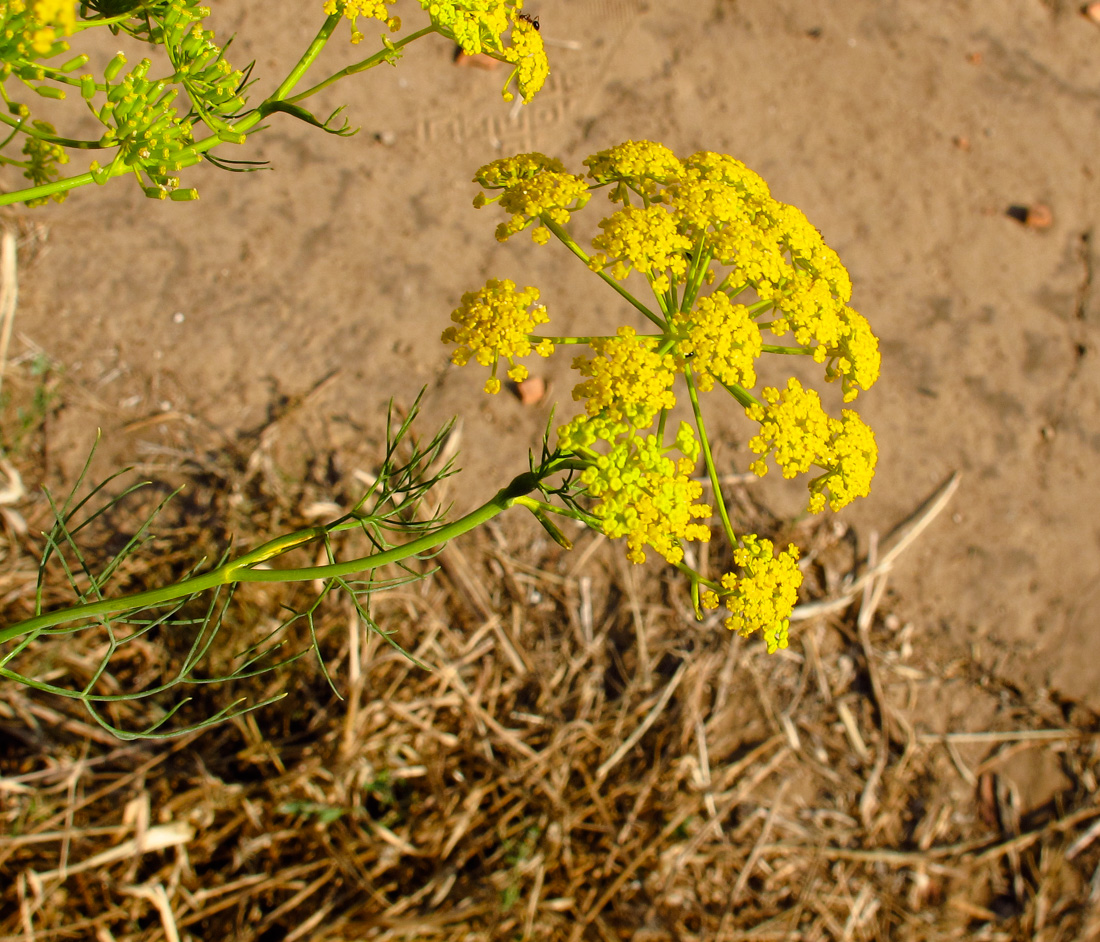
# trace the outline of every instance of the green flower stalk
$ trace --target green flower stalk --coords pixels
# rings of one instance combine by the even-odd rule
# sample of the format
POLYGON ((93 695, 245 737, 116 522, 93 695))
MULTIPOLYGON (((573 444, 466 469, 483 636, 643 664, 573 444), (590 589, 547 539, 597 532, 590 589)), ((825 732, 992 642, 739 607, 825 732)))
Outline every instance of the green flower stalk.
POLYGON ((342 108, 325 118, 312 114, 301 103, 338 81, 384 63, 396 63, 407 44, 434 33, 455 42, 467 52, 483 52, 511 66, 502 93, 508 101, 517 93, 527 103, 544 84, 550 69, 539 32, 521 15, 523 0, 421 0, 425 24, 405 38, 390 38, 402 28, 400 19, 389 14, 390 0, 317 0, 314 9, 326 17, 308 48, 270 96, 252 107, 247 97, 253 66, 235 69, 226 58, 227 49, 204 24, 211 11, 194 0, 148 0, 132 4, 109 3, 104 0, 0 0, 0 95, 7 107, 0 120, 10 128, 8 138, 0 143, 0 165, 18 166, 32 186, 0 194, 0 206, 21 202, 31 206, 63 200, 71 189, 91 183, 104 184, 117 177, 132 175, 149 198, 191 200, 198 191, 182 186, 180 173, 206 159, 223 169, 248 170, 254 165, 212 153, 229 145, 241 145, 271 114, 284 113, 331 133, 345 135, 355 132, 338 119, 342 108), (32 118, 32 108, 18 98, 27 89, 38 96, 59 99, 78 93, 103 129, 98 138, 66 138, 47 122, 32 118), (366 37, 359 25, 374 19, 384 28, 377 51, 300 90, 309 72, 341 22, 351 23, 351 43, 358 46, 366 37), (88 55, 71 56, 70 43, 95 26, 122 32, 150 47, 150 54, 129 68, 124 54, 116 55, 97 73, 85 71, 88 55), (79 162, 88 169, 65 178, 62 167, 79 162), (22 137, 19 157, 4 152, 22 137), (91 159, 75 160, 86 151, 91 159))
POLYGON ((866 320, 849 306, 852 284, 840 260, 799 210, 773 199, 763 179, 732 157, 703 151, 682 160, 661 144, 629 141, 585 159, 587 179, 541 153, 494 160, 476 173, 478 209, 496 201, 509 216, 495 231, 501 242, 529 228, 537 245, 556 237, 657 328, 647 335, 621 325, 613 336, 585 338, 523 334, 549 318, 541 306, 534 317, 526 313, 537 292, 512 286, 489 308, 480 302, 501 283, 464 296, 442 341, 461 344, 451 357, 459 365, 475 360, 492 371, 486 392, 498 392, 497 360, 507 358, 511 379, 527 375, 515 359, 535 350, 545 356, 560 344, 586 343, 594 355, 572 361, 581 378, 572 393, 584 410, 558 428, 555 455, 577 473, 560 512, 587 521, 612 538, 625 537, 627 558, 642 563, 647 547, 689 573, 698 599, 696 610, 727 606, 726 626, 746 636, 761 630, 770 652, 786 646, 789 620, 802 578, 794 545, 776 554, 769 540, 735 531, 721 493, 699 396, 722 387, 759 429, 748 445, 758 456, 749 469, 763 477, 771 456, 786 478, 809 474, 807 512, 835 511, 868 492, 878 456, 873 433, 851 408, 835 419, 826 413, 819 394, 792 378, 783 392, 769 386, 756 393, 758 362, 763 355, 804 355, 823 366, 825 383, 840 383, 842 400, 848 404, 877 380, 880 364, 877 341, 866 320), (701 453, 737 570, 715 579, 685 567, 683 543, 710 539, 711 506, 699 502, 703 487, 691 477, 701 453), (619 208, 601 220, 589 255, 564 228, 601 188, 619 208), (666 426, 682 385, 688 394, 696 428, 681 422, 670 442, 666 426), (646 280, 650 301, 621 285, 633 273, 646 280))

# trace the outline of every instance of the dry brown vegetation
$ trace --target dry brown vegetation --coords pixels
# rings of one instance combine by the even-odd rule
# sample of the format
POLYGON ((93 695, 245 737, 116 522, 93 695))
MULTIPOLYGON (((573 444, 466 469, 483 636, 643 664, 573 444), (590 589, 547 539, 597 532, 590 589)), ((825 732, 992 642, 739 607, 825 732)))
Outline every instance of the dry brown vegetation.
MULTIPOLYGON (((812 530, 781 527, 734 481, 735 501, 750 523, 800 540, 810 560, 806 601, 789 650, 772 657, 713 623, 692 620, 683 584, 655 567, 629 568, 613 546, 585 534, 572 554, 528 531, 492 528, 444 552, 434 577, 376 597, 376 620, 430 670, 419 667, 362 626, 350 606, 333 602, 319 621, 318 645, 343 699, 336 698, 315 661, 305 660, 251 691, 258 696, 286 692, 280 703, 200 734, 158 743, 122 744, 82 717, 79 707, 6 682, 0 689, 2 804, 0 939, 322 940, 1041 939, 1093 938, 1100 927, 1100 804, 1096 795, 1098 719, 1073 705, 1011 686, 990 669, 893 617, 884 572, 856 558, 856 537, 832 520, 812 530)), ((182 515, 154 546, 147 568, 127 573, 131 586, 162 577, 210 535, 182 515)), ((33 543, 9 530, 4 563, 6 621, 26 609, 33 543)), ((56 682, 81 683, 98 656, 93 644, 54 639, 36 652, 56 682)), ((246 503, 256 535, 294 517, 309 495, 253 488, 246 503)), ((170 658, 152 642, 122 662, 118 683, 146 682, 170 658)), ((951 497, 946 487, 882 546, 901 550, 951 497)), ((241 489, 207 480, 212 509, 240 521, 241 489)), ((251 595, 233 618, 273 619, 287 595, 251 595)), ((23 507, 33 519, 44 507, 28 498, 23 507)), ((209 689, 198 706, 223 705, 209 689)))

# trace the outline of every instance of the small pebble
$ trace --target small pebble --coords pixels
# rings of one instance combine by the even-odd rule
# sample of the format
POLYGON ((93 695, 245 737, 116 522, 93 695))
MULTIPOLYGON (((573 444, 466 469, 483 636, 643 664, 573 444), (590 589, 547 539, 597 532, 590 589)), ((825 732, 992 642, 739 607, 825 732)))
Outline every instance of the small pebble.
POLYGON ((496 70, 501 64, 498 60, 486 54, 481 53, 473 54, 468 54, 459 49, 457 50, 454 60, 454 65, 462 67, 472 67, 488 71, 496 70))
POLYGON ((532 376, 516 385, 516 393, 522 404, 526 406, 537 405, 546 395, 546 383, 544 379, 538 376, 532 376))
POLYGON ((1049 228, 1053 223, 1053 215, 1051 209, 1043 203, 1036 203, 1027 207, 1024 224, 1030 228, 1043 229, 1049 228))
POLYGON ((1014 205, 1007 208, 1006 215, 1030 228, 1043 230, 1049 228, 1053 223, 1053 214, 1049 206, 1041 203, 1026 205, 1014 205))
POLYGON ((1100 0, 1096 0, 1098 1, 1089 3, 1083 8, 1082 13, 1088 18, 1095 22, 1100 23, 1100 0))

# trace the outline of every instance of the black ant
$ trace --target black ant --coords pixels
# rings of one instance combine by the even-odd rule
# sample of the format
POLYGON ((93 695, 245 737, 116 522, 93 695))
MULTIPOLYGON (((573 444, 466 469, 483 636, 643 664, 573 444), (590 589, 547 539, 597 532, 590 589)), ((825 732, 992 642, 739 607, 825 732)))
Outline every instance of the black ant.
POLYGON ((524 13, 518 14, 518 19, 531 25, 536 31, 540 30, 539 16, 537 15, 532 16, 524 13))

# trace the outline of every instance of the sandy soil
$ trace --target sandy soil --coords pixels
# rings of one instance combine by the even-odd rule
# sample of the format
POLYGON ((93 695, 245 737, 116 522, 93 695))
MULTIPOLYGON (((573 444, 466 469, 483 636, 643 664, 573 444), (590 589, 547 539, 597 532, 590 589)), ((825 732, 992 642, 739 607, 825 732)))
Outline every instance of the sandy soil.
MULTIPOLYGON (((857 0, 541 0, 536 6, 552 57, 552 81, 533 104, 517 112, 499 99, 500 74, 456 68, 444 42, 419 42, 397 69, 379 69, 329 90, 325 105, 343 104, 362 132, 351 140, 328 137, 281 116, 233 157, 268 160, 272 170, 239 177, 207 168, 196 175, 203 199, 193 204, 156 204, 125 183, 75 193, 66 205, 36 212, 49 237, 23 276, 15 351, 41 349, 65 370, 62 405, 50 421, 52 477, 72 481, 97 425, 104 427, 103 465, 166 460, 172 452, 261 451, 289 481, 305 473, 311 455, 335 453, 343 474, 374 454, 390 396, 407 403, 427 384, 427 418, 464 417, 461 505, 489 492, 522 466, 546 423, 549 405, 528 409, 509 396, 483 397, 480 376, 451 368, 438 337, 461 293, 497 276, 539 286, 562 332, 622 315, 616 299, 561 250, 493 241, 496 216, 471 209, 473 171, 495 156, 536 149, 578 166, 585 155, 628 138, 659 139, 683 155, 702 148, 733 154, 766 177, 777 197, 801 207, 845 260, 855 281, 854 305, 868 316, 884 344, 882 380, 859 404, 881 443, 880 467, 872 496, 842 515, 864 541, 898 522, 955 470, 964 476, 955 503, 896 567, 895 607, 927 646, 967 645, 994 673, 1100 707, 1100 658, 1095 657, 1100 599, 1100 372, 1095 365, 1100 331, 1100 30, 1063 0, 960 0, 951 4, 857 0), (1040 201, 1054 213, 1049 229, 1028 228, 1007 212, 1040 201)), ((261 90, 269 88, 308 34, 295 5, 219 0, 212 24, 239 35, 234 62, 256 58, 261 90)), ((722 430, 733 450, 746 431, 732 411, 722 430)), ((553 391, 567 397, 568 375, 550 370, 553 391)))

